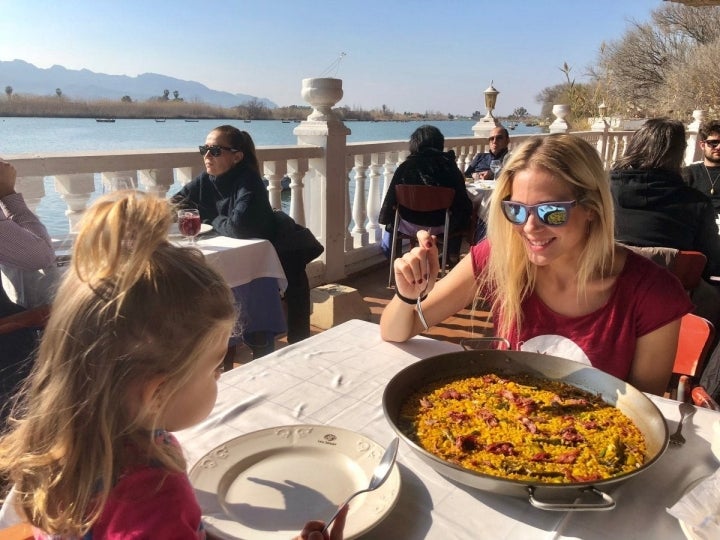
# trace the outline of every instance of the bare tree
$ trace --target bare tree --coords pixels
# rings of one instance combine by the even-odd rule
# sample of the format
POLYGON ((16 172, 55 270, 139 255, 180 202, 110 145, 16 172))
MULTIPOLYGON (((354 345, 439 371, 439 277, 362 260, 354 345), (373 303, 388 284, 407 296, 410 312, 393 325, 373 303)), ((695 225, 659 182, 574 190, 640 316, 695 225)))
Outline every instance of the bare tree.
MULTIPOLYGON (((601 94, 609 109, 624 114, 637 116, 668 115, 680 118, 686 116, 686 110, 694 108, 686 103, 679 103, 678 98, 688 93, 682 84, 692 86, 695 97, 709 95, 711 84, 705 85, 701 79, 682 79, 689 76, 691 66, 702 64, 702 46, 709 46, 720 38, 720 8, 693 8, 671 3, 665 3, 651 12, 651 22, 641 24, 633 21, 631 28, 619 40, 602 45, 597 65, 592 68, 593 77, 601 89, 601 94)), ((717 68, 709 68, 704 74, 710 80, 717 68)), ((706 55, 711 49, 704 49, 706 55)), ((714 56, 715 64, 718 57, 714 56)))

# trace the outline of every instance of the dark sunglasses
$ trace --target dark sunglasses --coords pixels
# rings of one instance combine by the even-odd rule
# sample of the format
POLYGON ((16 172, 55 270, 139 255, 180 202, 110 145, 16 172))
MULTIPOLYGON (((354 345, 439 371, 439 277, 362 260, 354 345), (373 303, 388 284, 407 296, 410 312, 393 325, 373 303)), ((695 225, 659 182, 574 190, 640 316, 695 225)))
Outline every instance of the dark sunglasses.
POLYGON ((712 148, 716 148, 720 143, 720 139, 706 139, 703 143, 708 146, 712 148))
POLYGON ((501 203, 505 217, 514 225, 524 225, 527 221, 531 213, 534 213, 539 220, 546 225, 551 226, 561 226, 567 223, 569 217, 570 209, 577 205, 577 201, 548 202, 532 205, 528 205, 504 199, 501 203))
POLYGON ((208 152, 210 152, 210 155, 214 157, 219 157, 223 150, 234 152, 237 152, 237 150, 233 148, 223 146, 215 145, 210 146, 206 145, 200 145, 199 148, 200 154, 204 156, 208 152))

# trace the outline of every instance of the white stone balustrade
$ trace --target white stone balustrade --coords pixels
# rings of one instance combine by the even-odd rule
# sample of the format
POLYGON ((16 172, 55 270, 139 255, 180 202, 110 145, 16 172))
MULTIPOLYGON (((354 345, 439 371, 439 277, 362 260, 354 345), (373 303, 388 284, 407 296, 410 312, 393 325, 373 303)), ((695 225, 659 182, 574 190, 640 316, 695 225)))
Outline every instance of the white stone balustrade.
MULTIPOLYGON (((309 227, 325 247, 325 253, 307 267, 312 286, 339 280, 348 275, 385 261, 378 245, 383 227, 377 222, 380 206, 396 167, 408 156, 408 141, 393 141, 346 143, 349 128, 335 118, 329 116, 327 121, 309 120, 300 124, 294 131, 299 145, 258 147, 257 152, 273 206, 279 208, 283 176, 290 177, 290 214, 296 221, 309 227)), ((174 182, 183 185, 204 170, 201 157, 196 150, 160 150, 95 152, 42 155, 4 155, 18 170, 17 186, 33 211, 44 197, 61 197, 66 206, 70 232, 74 230, 88 203, 101 187, 101 175, 130 176, 138 179, 140 188, 165 198, 174 182), (55 193, 45 193, 45 178, 54 179, 55 193)), ((632 131, 603 131, 573 132, 597 147, 606 169, 624 152, 632 131)), ((488 139, 469 136, 445 139, 446 150, 454 150, 460 168, 464 169, 477 152, 486 151, 488 139)), ((543 137, 548 135, 511 135, 511 150, 530 137, 543 137)), ((702 120, 701 111, 696 111, 695 122, 702 120)))

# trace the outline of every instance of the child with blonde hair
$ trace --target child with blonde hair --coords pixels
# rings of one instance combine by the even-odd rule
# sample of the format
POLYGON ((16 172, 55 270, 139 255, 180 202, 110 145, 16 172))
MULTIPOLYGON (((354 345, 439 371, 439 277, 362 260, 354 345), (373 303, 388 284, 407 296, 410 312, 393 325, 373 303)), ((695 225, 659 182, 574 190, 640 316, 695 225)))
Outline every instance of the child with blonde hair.
MULTIPOLYGON (((0 475, 15 486, 2 511, 15 511, 33 525, 37 538, 210 538, 201 522, 201 511, 186 474, 186 464, 180 446, 170 432, 188 428, 206 417, 214 405, 228 340, 236 315, 230 290, 220 275, 207 265, 200 251, 172 245, 166 240, 172 214, 168 202, 140 192, 115 192, 101 199, 88 210, 74 248, 72 267, 61 282, 41 344, 35 368, 17 398, 9 424, 0 440, 0 475)), ((331 536, 321 533, 322 522, 308 522, 298 538, 341 540, 344 519, 334 527, 331 536)))

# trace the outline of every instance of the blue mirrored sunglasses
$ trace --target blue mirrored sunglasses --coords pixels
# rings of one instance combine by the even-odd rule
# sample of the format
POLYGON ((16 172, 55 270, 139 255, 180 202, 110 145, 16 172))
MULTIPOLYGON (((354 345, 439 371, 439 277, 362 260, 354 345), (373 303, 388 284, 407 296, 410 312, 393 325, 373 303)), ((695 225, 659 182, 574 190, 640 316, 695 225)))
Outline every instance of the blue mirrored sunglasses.
POLYGON ((561 226, 567 223, 569 217, 570 209, 577 205, 577 201, 546 202, 533 205, 526 205, 521 203, 508 200, 503 200, 501 203, 505 217, 514 225, 524 225, 527 221, 531 213, 534 213, 539 220, 544 224, 550 226, 561 226))
POLYGON ((223 150, 234 152, 238 151, 233 148, 223 146, 215 145, 210 146, 206 145, 200 145, 199 148, 200 154, 204 156, 209 151, 211 156, 215 157, 219 157, 223 150))

